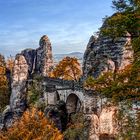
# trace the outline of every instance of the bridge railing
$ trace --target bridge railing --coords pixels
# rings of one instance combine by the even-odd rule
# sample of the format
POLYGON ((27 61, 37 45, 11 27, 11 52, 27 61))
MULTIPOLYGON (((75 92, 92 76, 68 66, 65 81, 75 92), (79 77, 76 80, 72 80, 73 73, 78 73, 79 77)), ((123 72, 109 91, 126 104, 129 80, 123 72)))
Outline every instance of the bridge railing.
POLYGON ((46 82, 46 86, 48 84, 52 85, 50 84, 54 85, 59 86, 66 88, 69 88, 73 90, 83 90, 83 83, 79 81, 77 82, 73 80, 65 80, 57 78, 44 77, 44 81, 46 82))

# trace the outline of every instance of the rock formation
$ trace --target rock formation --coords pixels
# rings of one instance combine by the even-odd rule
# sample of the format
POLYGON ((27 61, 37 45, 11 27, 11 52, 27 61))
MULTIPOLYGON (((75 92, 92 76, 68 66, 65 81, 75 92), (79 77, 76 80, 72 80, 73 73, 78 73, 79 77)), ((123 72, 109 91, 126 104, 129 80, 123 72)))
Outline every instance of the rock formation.
POLYGON ((28 71, 29 67, 26 60, 24 56, 20 54, 18 54, 15 59, 14 67, 13 70, 13 74, 12 89, 12 93, 10 99, 10 106, 13 112, 20 113, 21 113, 25 110, 26 104, 26 85, 27 81, 26 81, 28 77, 28 71))
POLYGON ((124 67, 132 63, 133 61, 133 52, 131 44, 131 39, 130 41, 131 36, 126 38, 122 37, 114 40, 108 37, 105 37, 101 35, 100 34, 98 38, 96 38, 93 36, 92 35, 87 46, 86 50, 84 54, 83 67, 83 75, 85 79, 89 76, 97 77, 103 73, 104 72, 110 71, 114 72, 118 70, 124 69, 124 67))
POLYGON ((22 51, 21 53, 16 55, 15 62, 13 70, 13 77, 12 88, 12 92, 10 101, 10 105, 12 109, 15 113, 15 111, 17 112, 16 108, 22 112, 23 112, 26 107, 26 96, 27 84, 27 80, 31 78, 33 73, 36 74, 41 74, 42 76, 46 76, 50 71, 52 68, 53 64, 52 55, 52 51, 51 44, 47 36, 45 35, 42 37, 41 38, 39 43, 40 47, 35 50, 31 49, 27 49, 22 51))
MULTIPOLYGON (((109 37, 104 36, 100 33, 98 38, 91 36, 85 52, 84 54, 83 65, 83 79, 85 79, 89 76, 96 78, 103 74, 105 72, 116 72, 123 69, 127 66, 133 63, 133 51, 131 43, 131 35, 127 33, 126 37, 122 37, 113 39, 109 37)), ((96 112, 94 112, 90 115, 91 121, 89 137, 90 140, 111 140, 115 139, 115 135, 117 132, 117 127, 115 118, 117 111, 117 107, 112 106, 108 107, 106 103, 101 105, 101 101, 97 98, 95 106, 96 112), (101 106, 105 106, 102 108, 101 106)), ((106 24, 105 22, 101 28, 105 28, 106 24)), ((92 104, 93 105, 89 99, 86 103, 92 104)))
POLYGON ((42 73, 43 76, 47 76, 50 71, 52 70, 53 66, 52 51, 51 43, 50 42, 49 38, 45 35, 43 36, 42 36, 39 43, 40 47, 36 50, 36 72, 41 73, 42 73))
POLYGON ((42 37, 41 38, 39 43, 40 47, 35 50, 33 49, 26 49, 21 52, 21 53, 16 55, 14 64, 12 80, 11 87, 12 92, 11 90, 10 105, 6 107, 8 108, 3 112, 3 123, 6 125, 4 126, 9 126, 12 122, 12 118, 20 116, 24 112, 27 107, 27 103, 26 98, 27 88, 28 80, 31 79, 33 74, 38 74, 43 76, 47 76, 53 66, 52 51, 51 44, 48 37, 45 35, 42 37))

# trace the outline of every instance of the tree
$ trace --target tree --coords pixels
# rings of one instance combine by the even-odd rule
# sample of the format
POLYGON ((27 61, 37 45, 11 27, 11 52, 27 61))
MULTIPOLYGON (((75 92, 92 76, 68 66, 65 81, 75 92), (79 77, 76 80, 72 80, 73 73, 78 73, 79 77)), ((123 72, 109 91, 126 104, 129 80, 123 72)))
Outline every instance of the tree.
POLYGON ((3 140, 63 140, 63 135, 59 132, 57 128, 55 128, 53 124, 46 118, 45 117, 43 113, 34 108, 30 110, 27 110, 20 119, 13 124, 13 126, 6 131, 1 132, 0 135, 0 139, 3 140))
POLYGON ((60 61, 58 65, 56 65, 55 69, 53 71, 50 76, 52 77, 65 79, 66 80, 73 80, 77 81, 80 77, 82 73, 81 70, 80 65, 77 59, 77 58, 66 57, 60 61))
POLYGON ((64 138, 67 140, 84 140, 88 138, 85 138, 85 133, 84 133, 85 131, 84 126, 85 128, 84 115, 81 113, 75 113, 77 114, 72 114, 71 117, 71 119, 69 123, 68 124, 66 131, 64 133, 64 138))
POLYGON ((140 97, 140 82, 137 80, 134 81, 136 82, 131 81, 130 76, 131 78, 132 69, 132 65, 128 65, 122 70, 116 72, 118 73, 108 72, 107 72, 95 79, 92 77, 88 77, 84 84, 85 88, 88 88, 93 89, 97 92, 102 96, 109 98, 112 98, 113 101, 118 102, 122 101, 122 100, 138 98, 140 97))
POLYGON ((9 98, 9 91, 8 82, 6 74, 6 65, 4 57, 0 54, 0 113, 2 111, 4 107, 8 104, 9 98))
POLYGON ((7 58, 9 59, 6 60, 6 65, 7 69, 9 69, 12 75, 14 64, 14 58, 11 56, 7 58))
POLYGON ((119 37, 126 36, 127 31, 129 33, 130 33, 132 38, 137 37, 140 35, 140 4, 139 0, 113 0, 113 6, 112 6, 116 11, 116 12, 112 17, 108 18, 107 18, 106 22, 106 26, 105 28, 101 28, 102 34, 109 36, 115 37, 119 37))

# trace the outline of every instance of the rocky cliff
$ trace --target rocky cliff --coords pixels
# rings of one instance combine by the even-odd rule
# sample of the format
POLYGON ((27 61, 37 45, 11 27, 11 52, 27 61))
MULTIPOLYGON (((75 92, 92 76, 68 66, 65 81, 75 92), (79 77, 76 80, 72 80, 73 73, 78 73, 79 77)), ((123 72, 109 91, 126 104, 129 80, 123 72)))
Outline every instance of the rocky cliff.
POLYGON ((124 69, 124 67, 132 63, 133 61, 133 52, 131 44, 131 37, 128 33, 127 37, 128 36, 127 38, 123 37, 114 39, 107 37, 105 37, 101 35, 97 38, 93 36, 92 35, 87 46, 86 50, 84 54, 83 65, 83 72, 84 78, 87 78, 88 76, 92 76, 96 78, 104 72, 110 71, 114 72, 118 70, 124 69))
MULTIPOLYGON (((113 38, 105 36, 103 36, 101 32, 98 37, 92 36, 91 37, 87 46, 86 50, 84 54, 83 63, 83 78, 86 79, 90 76, 96 78, 103 74, 105 72, 116 72, 123 69, 128 65, 132 64, 133 60, 133 54, 134 54, 131 43, 131 35, 127 33, 126 37, 121 37, 113 39, 113 38)), ((98 105, 102 103, 98 100, 97 99, 96 109, 98 113, 92 113, 92 115, 90 115, 91 119, 91 121, 89 137, 90 140, 111 140, 115 139, 114 135, 115 136, 117 132, 117 123, 116 119, 117 107, 112 105, 109 107, 105 104, 103 104, 103 108, 98 107, 98 105)), ((105 28, 105 22, 101 28, 105 28)), ((97 96, 97 98, 101 98, 99 97, 97 96)), ((92 102, 91 105, 93 104, 92 102)))

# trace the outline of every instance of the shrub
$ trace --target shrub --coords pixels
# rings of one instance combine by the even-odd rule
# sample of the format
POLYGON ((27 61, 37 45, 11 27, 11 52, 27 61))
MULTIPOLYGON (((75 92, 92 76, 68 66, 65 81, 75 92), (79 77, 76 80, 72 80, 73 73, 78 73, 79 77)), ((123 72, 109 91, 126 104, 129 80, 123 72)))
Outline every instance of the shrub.
POLYGON ((4 108, 8 103, 9 101, 9 97, 10 93, 9 92, 8 81, 7 77, 6 72, 5 60, 3 56, 0 54, 0 112, 2 112, 4 108))
POLYGON ((29 110, 26 111, 20 119, 13 124, 13 126, 6 131, 0 133, 0 139, 3 140, 61 140, 63 139, 63 135, 59 132, 57 128, 55 128, 53 124, 47 119, 45 117, 43 113, 34 108, 29 111, 29 110))
POLYGON ((43 90, 41 86, 39 85, 42 85, 38 82, 40 81, 34 80, 32 84, 28 87, 27 98, 27 102, 29 106, 36 106, 36 103, 37 105, 39 101, 42 96, 43 92, 43 90))
POLYGON ((80 139, 78 140, 82 140, 86 139, 84 137, 84 130, 85 132, 84 127, 84 118, 83 114, 79 113, 75 114, 73 114, 70 118, 70 122, 67 127, 66 131, 64 133, 64 138, 67 140, 75 140, 80 139))

